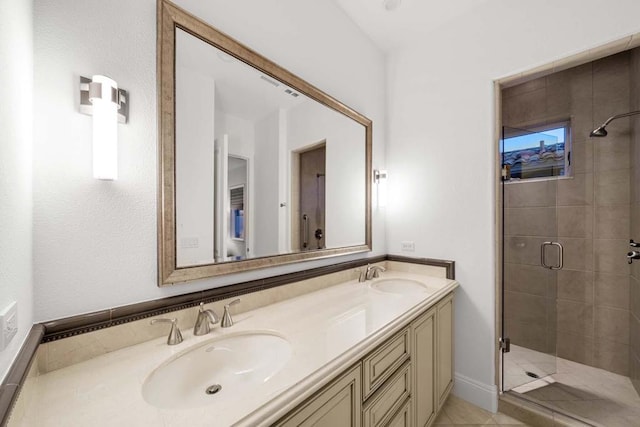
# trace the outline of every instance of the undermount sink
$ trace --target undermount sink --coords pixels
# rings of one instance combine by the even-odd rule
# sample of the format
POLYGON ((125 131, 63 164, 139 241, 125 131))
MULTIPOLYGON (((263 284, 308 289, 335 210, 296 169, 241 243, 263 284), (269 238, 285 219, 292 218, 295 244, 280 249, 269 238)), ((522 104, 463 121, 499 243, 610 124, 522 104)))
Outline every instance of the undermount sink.
POLYGON ((290 343, 282 337, 270 332, 251 332, 213 339, 202 343, 177 355, 154 370, 147 378, 142 387, 143 398, 150 404, 163 409, 192 408, 203 406, 229 398, 240 398, 248 387, 255 387, 268 381, 288 363, 292 353, 290 343))
POLYGON ((405 295, 414 294, 433 293, 433 290, 423 283, 416 280, 397 278, 388 278, 384 279, 381 279, 371 282, 369 286, 373 289, 384 292, 389 293, 405 295))

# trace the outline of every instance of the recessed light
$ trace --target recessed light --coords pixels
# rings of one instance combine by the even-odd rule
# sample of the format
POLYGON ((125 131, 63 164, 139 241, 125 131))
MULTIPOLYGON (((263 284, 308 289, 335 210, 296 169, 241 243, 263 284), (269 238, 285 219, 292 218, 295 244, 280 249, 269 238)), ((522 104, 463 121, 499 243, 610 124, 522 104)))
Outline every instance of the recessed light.
POLYGON ((392 11, 398 9, 401 3, 401 0, 383 0, 383 4, 384 8, 388 11, 392 11))

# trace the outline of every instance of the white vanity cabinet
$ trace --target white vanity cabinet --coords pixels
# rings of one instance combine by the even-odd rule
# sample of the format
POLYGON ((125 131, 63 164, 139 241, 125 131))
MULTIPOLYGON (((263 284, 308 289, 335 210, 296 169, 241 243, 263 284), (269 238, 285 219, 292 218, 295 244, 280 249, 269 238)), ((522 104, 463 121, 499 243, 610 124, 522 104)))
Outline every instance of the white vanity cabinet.
POLYGON ((453 294, 449 294, 440 301, 436 307, 436 365, 436 376, 438 405, 438 409, 443 405, 453 386, 453 294))
POLYGON ((434 421, 437 410, 437 402, 435 399, 435 375, 436 361, 435 342, 437 334, 436 327, 436 307, 430 309, 413 322, 411 326, 412 348, 413 377, 412 399, 414 402, 415 425, 422 427, 428 425, 434 421))
POLYGON ((416 427, 423 427, 432 425, 440 409, 451 391, 453 384, 453 349, 452 345, 453 317, 453 292, 441 299, 434 307, 429 309, 412 322, 411 326, 412 348, 411 358, 414 374, 413 380, 412 397, 415 418, 414 423, 416 427))
POLYGON ((362 407, 361 366, 357 364, 312 397, 306 402, 302 404, 286 417, 276 423, 276 426, 288 427, 301 426, 333 427, 344 426, 361 426, 362 407))
POLYGON ((383 427, 403 427, 411 426, 422 427, 431 426, 451 390, 453 383, 452 343, 453 317, 453 293, 450 293, 415 319, 399 332, 374 349, 357 364, 346 371, 275 424, 280 426, 383 427))

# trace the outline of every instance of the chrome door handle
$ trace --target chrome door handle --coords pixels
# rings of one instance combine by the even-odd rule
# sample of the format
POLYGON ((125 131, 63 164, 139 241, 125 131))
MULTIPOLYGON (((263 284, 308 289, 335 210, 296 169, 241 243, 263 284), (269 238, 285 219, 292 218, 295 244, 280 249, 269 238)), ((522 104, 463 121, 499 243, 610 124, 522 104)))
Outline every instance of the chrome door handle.
POLYGON ((548 269, 555 270, 559 270, 563 268, 563 246, 557 242, 548 241, 542 243, 541 248, 541 266, 548 269), (545 250, 546 246, 557 246, 559 255, 558 256, 558 264, 554 266, 547 265, 545 261, 545 250))
POLYGON ((554 245, 558 247, 559 253, 558 265, 559 266, 555 267, 550 268, 556 270, 561 270, 563 267, 563 255, 564 249, 562 245, 558 242, 552 242, 552 245, 554 245))
POLYGON ((551 244, 551 242, 543 242, 540 247, 540 263, 543 268, 550 268, 545 262, 545 248, 546 246, 551 244))
POLYGON ((303 248, 307 249, 308 245, 308 237, 309 227, 308 220, 308 216, 307 214, 303 214, 302 218, 303 222, 303 248))

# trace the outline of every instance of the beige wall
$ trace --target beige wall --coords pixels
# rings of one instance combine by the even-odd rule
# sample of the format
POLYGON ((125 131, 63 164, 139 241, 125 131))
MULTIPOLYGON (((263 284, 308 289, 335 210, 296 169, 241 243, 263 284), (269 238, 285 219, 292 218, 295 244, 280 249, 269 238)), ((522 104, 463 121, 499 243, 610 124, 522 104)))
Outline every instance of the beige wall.
POLYGON ((541 351, 552 352, 557 348, 557 356, 625 375, 629 374, 629 267, 625 259, 630 231, 630 121, 626 118, 609 125, 607 138, 589 138, 589 132, 612 115, 629 111, 630 54, 626 52, 503 90, 503 119, 506 126, 520 127, 553 122, 570 118, 572 123, 572 178, 566 179, 505 184, 505 314, 508 333, 514 343, 541 351), (564 269, 556 273, 540 267, 540 244, 546 240, 559 241, 564 247, 564 269))
MULTIPOLYGON (((640 262, 634 262, 631 267, 629 295, 630 312, 629 319, 629 340, 630 344, 629 361, 629 374, 636 389, 640 394, 640 262)), ((630 207, 631 225, 631 237, 640 242, 640 116, 635 116, 632 120, 631 147, 631 203, 630 207)), ((633 110, 640 110, 640 49, 635 49, 631 55, 631 106, 633 110)))

